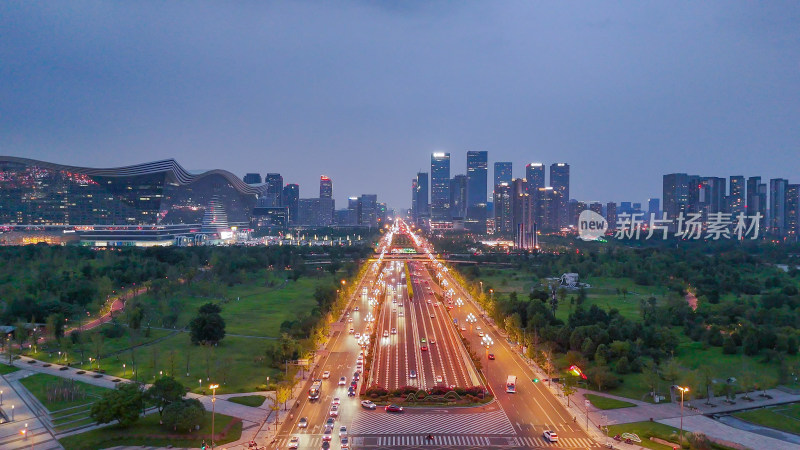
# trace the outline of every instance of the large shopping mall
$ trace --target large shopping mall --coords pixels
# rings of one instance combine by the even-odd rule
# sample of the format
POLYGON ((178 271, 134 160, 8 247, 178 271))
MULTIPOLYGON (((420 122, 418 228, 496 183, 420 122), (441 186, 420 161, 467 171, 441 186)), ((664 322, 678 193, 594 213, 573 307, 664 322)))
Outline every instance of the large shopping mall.
POLYGON ((45 242, 53 244, 74 243, 96 246, 190 245, 210 241, 224 241, 248 230, 251 224, 251 214, 263 187, 246 184, 232 173, 222 170, 215 170, 191 174, 172 159, 118 168, 92 168, 69 166, 24 158, 0 156, 0 244, 11 245, 45 242))

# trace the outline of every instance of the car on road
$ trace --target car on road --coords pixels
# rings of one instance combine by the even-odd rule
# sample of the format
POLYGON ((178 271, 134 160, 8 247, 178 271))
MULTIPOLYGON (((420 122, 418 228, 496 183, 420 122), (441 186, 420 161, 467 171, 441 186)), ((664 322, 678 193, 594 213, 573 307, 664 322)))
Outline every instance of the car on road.
POLYGON ((347 384, 346 377, 342 376, 344 377, 340 377, 338 384, 338 385, 343 386, 347 384))
POLYGON ((329 430, 333 428, 335 420, 333 417, 330 417, 326 420, 325 425, 325 429, 329 430))
POLYGON ((400 307, 403 307, 403 303, 401 302, 402 303, 398 303, 399 308, 400 307))
POLYGON ((400 317, 404 317, 404 314, 401 310, 398 315, 400 317))
POLYGON ((422 345, 420 349, 422 351, 427 351, 428 349, 429 348, 425 345, 422 345))
POLYGON ((417 376, 417 374, 415 370, 410 370, 409 374, 409 378, 416 378, 417 376))
POLYGON ((425 337, 422 337, 420 341, 421 341, 422 344, 425 344, 427 341, 425 337))
POLYGON ((297 449, 299 446, 299 438, 298 436, 293 436, 290 440, 289 439, 288 448, 293 449, 297 449))
POLYGON ((347 436, 347 427, 343 425, 342 425, 339 430, 339 438, 347 436))
POLYGON ((357 388, 357 382, 356 380, 352 380, 350 386, 353 388, 357 388))
POLYGON ((465 326, 461 326, 461 331, 466 331, 466 327, 465 326))
POLYGON ((384 338, 389 337, 389 332, 388 330, 384 330, 383 335, 384 338))
POLYGON ((342 449, 349 449, 349 440, 347 436, 340 438, 340 445, 342 449))
POLYGON ((330 442, 326 441, 323 441, 320 448, 323 450, 329 450, 330 448, 330 442))
POLYGON ((308 420, 306 417, 302 417, 299 421, 298 423, 298 427, 301 428, 307 428, 308 426, 308 420))
POLYGON ((441 375, 437 375, 436 378, 436 382, 438 383, 442 383, 443 381, 443 377, 441 375))
POLYGON ((368 409, 376 409, 376 404, 369 400, 362 400, 361 403, 360 403, 363 408, 368 409))
POLYGON ((357 312, 359 311, 359 307, 357 305, 355 308, 354 306, 354 311, 357 312))
POLYGON ((338 397, 334 397, 332 401, 332 404, 335 405, 340 405, 340 398, 338 397))
POLYGON ((438 307, 440 305, 439 302, 435 302, 434 305, 436 307, 438 307))
POLYGON ((391 330, 391 334, 397 334, 397 330, 396 328, 392 328, 391 330))
POLYGON ((348 319, 348 323, 352 323, 353 322, 353 318, 351 317, 349 318, 348 319))
POLYGON ((360 377, 360 372, 356 371, 353 375, 353 379, 354 381, 358 381, 360 377))
POLYGON ((436 344, 436 340, 433 336, 430 340, 430 344, 436 344))
POLYGON ((434 314, 430 314, 430 318, 432 319, 436 317, 435 316, 434 314))
POLYGON ((495 355, 493 353, 489 353, 491 354, 488 354, 488 359, 491 360, 495 360, 495 355))
POLYGON ((480 326, 476 326, 476 329, 479 331, 481 331, 481 327, 480 326))
POLYGON ((558 436, 556 432, 551 430, 547 430, 543 432, 543 438, 549 442, 558 442, 558 436))
POLYGON ((385 407, 385 411, 388 412, 403 412, 403 408, 404 407, 392 404, 391 404, 386 406, 385 407))
POLYGON ((349 334, 354 334, 354 330, 355 332, 354 328, 350 328, 349 330, 349 334))
POLYGON ((354 335, 355 338, 358 339, 361 337, 361 333, 356 332, 354 335))
POLYGON ((331 441, 332 439, 332 429, 330 428, 326 428, 322 437, 322 440, 325 441, 331 441))
POLYGON ((348 396, 351 397, 355 397, 356 395, 355 388, 353 388, 352 386, 348 388, 348 396))
POLYGON ((432 302, 429 298, 427 301, 428 304, 431 304, 432 302))
POLYGON ((479 331, 478 334, 481 338, 482 337, 484 336, 484 332, 483 331, 479 331))
POLYGON ((324 379, 328 379, 330 376, 330 371, 324 371, 322 375, 323 380, 324 379))

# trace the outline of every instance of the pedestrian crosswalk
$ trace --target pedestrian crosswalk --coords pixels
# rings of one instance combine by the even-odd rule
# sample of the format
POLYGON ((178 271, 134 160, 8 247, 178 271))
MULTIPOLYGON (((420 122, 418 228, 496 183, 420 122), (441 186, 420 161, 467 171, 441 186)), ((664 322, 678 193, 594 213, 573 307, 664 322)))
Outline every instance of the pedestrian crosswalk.
POLYGON ((437 414, 359 414, 355 416, 351 429, 354 434, 361 435, 413 434, 448 434, 468 435, 472 434, 481 435, 514 435, 515 431, 512 424, 502 410, 468 414, 441 413, 437 414))
MULTIPOLYGON (((398 449, 409 448, 476 448, 487 449, 532 448, 536 449, 545 448, 586 449, 601 448, 599 444, 588 438, 561 438, 555 443, 546 442, 543 438, 522 436, 512 437, 493 437, 482 435, 446 435, 434 434, 432 440, 427 438, 427 435, 396 435, 374 436, 351 436, 350 441, 352 448, 398 449)), ((300 435, 300 449, 313 449, 320 448, 322 444, 321 435, 300 435)), ((275 444, 278 449, 287 448, 289 437, 279 439, 275 444)), ((336 447, 339 438, 333 438, 332 447, 336 447)))
POLYGON ((551 443, 540 437, 529 437, 525 436, 513 438, 512 440, 516 440, 518 446, 522 448, 536 448, 547 447, 570 448, 597 448, 602 447, 590 438, 568 438, 560 437, 557 443, 551 443))

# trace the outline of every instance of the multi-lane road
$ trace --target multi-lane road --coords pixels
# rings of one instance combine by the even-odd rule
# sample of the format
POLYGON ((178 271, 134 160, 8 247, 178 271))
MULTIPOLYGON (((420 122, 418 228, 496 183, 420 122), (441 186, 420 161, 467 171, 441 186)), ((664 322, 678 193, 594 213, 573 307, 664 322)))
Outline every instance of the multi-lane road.
MULTIPOLYGON (((331 404, 338 403, 328 448, 341 448, 340 427, 345 425, 350 448, 538 448, 549 447, 572 448, 594 448, 599 446, 582 431, 569 413, 542 383, 534 383, 535 374, 508 342, 494 330, 478 308, 436 260, 394 256, 387 254, 369 262, 370 268, 359 282, 352 299, 340 321, 334 325, 327 352, 319 353, 318 364, 311 377, 319 379, 327 371, 330 377, 322 379, 320 399, 312 401, 303 395, 295 408, 291 419, 282 425, 273 448, 287 448, 291 437, 297 436, 303 449, 323 448, 326 421, 331 417, 331 404), (362 409, 359 396, 349 397, 348 391, 362 351, 373 359, 368 379, 359 379, 357 394, 363 383, 394 389, 405 385, 428 389, 438 385, 460 387, 482 385, 484 380, 495 396, 495 400, 485 406, 474 408, 408 408, 401 414, 390 414, 379 407, 375 410, 362 409), (461 341, 462 334, 481 358, 483 378, 476 370, 461 341), (507 375, 517 376, 517 393, 505 393, 507 375), (546 442, 542 437, 543 430, 555 430, 559 436, 559 443, 546 442), (356 336, 371 335, 374 331, 375 341, 365 348, 356 336), (488 350, 483 347, 481 332, 495 341, 488 350), (477 319, 470 327, 464 320, 469 313, 477 319), (301 418, 307 419, 308 428, 299 428, 301 418), (485 359, 490 351, 496 359, 485 359), (340 377, 345 377, 345 385, 339 385, 340 377), (410 283, 413 293, 410 297, 407 287, 410 283), (425 437, 430 434, 435 436, 433 442, 425 437)), ((416 236, 419 253, 425 253, 430 244, 416 236)))

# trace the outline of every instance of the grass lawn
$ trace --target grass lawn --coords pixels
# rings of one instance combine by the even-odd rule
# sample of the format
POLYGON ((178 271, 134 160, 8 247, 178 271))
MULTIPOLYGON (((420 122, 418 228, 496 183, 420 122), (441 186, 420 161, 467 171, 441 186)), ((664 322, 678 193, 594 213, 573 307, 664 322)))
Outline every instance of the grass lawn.
MULTIPOLYGON (((205 416, 205 422, 198 432, 190 434, 185 434, 185 438, 155 438, 147 436, 177 435, 182 434, 164 429, 159 423, 159 414, 151 414, 142 418, 131 427, 123 428, 113 425, 91 430, 63 438, 59 441, 66 450, 85 450, 121 446, 146 446, 165 447, 169 445, 181 448, 199 448, 204 437, 208 443, 211 432, 211 413, 207 412, 205 416)), ((242 424, 239 420, 231 428, 225 437, 216 441, 217 445, 237 441, 241 436, 242 424)), ((218 433, 225 428, 235 418, 216 413, 215 431, 218 433)))
MULTIPOLYGON (((632 433, 637 435, 641 439, 641 443, 634 443, 637 445, 656 450, 671 450, 672 447, 653 442, 648 438, 654 437, 666 440, 677 444, 679 440, 678 434, 679 430, 675 428, 660 423, 647 421, 649 422, 639 422, 616 425, 610 425, 608 428, 608 435, 612 437, 618 434, 627 433, 632 433)), ((684 446, 688 447, 686 440, 686 436, 689 432, 684 432, 684 446)))
POLYGON ((236 403, 241 404, 246 406, 257 407, 261 406, 266 399, 266 397, 262 395, 251 395, 247 396, 242 396, 229 398, 226 400, 236 403))
POLYGON ((9 374, 17 371, 19 368, 5 364, 6 363, 0 363, 0 375, 7 374, 9 374))
POLYGON ((635 404, 615 399, 597 395, 591 394, 584 394, 585 398, 589 400, 592 404, 594 406, 599 409, 604 410, 623 408, 636 406, 635 404))
POLYGON ((789 405, 782 405, 737 413, 734 416, 743 420, 764 426, 796 434, 800 434, 800 404, 791 404, 789 405))
POLYGON ((80 398, 73 400, 58 400, 52 401, 48 399, 47 390, 48 385, 52 385, 69 381, 62 378, 46 374, 34 374, 20 380, 24 387, 42 403, 49 411, 54 412, 73 407, 82 405, 91 404, 108 389, 76 381, 75 385, 78 389, 86 394, 85 398, 80 398))

